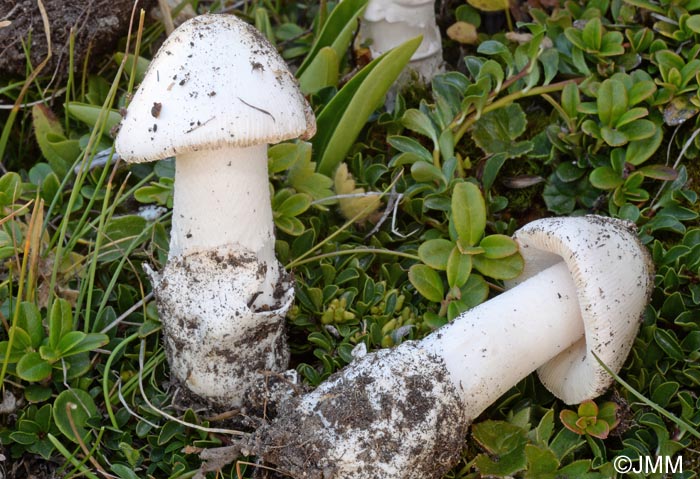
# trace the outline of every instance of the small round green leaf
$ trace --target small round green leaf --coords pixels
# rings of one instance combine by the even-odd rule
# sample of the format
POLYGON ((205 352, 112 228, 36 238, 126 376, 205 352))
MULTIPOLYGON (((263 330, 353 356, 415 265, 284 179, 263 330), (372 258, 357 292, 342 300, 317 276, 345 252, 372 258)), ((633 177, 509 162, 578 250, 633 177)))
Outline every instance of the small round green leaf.
POLYGON ((485 276, 497 279, 507 280, 515 278, 522 272, 524 265, 522 257, 519 253, 500 259, 492 259, 486 258, 483 254, 473 257, 474 267, 485 276))
POLYGON ((591 172, 589 179, 591 184, 595 187, 604 190, 611 190, 616 188, 624 183, 624 179, 609 166, 603 166, 595 169, 591 172))
POLYGON ((446 270, 449 256, 454 247, 454 243, 446 239, 432 239, 421 244, 418 250, 418 255, 425 264, 436 270, 446 270))
POLYGON ((499 234, 490 235, 482 239, 479 246, 484 249, 484 257, 491 259, 498 259, 507 257, 518 252, 518 245, 511 237, 499 234))
POLYGON ((78 441, 71 425, 71 421, 78 435, 84 440, 89 431, 85 427, 88 419, 97 414, 97 408, 92 397, 85 391, 77 389, 71 389, 65 390, 59 394, 54 402, 53 413, 54 421, 60 431, 71 441, 77 443, 78 441))
POLYGON ((411 175, 416 181, 424 183, 432 182, 441 183, 447 183, 447 182, 441 170, 432 164, 422 161, 420 161, 413 164, 411 168, 411 175))
POLYGON ((409 270, 408 276, 411 283, 421 295, 430 301, 435 302, 441 302, 444 296, 444 287, 440 276, 436 271, 425 265, 413 265, 409 270))
POLYGON ((31 352, 22 356, 22 358, 18 361, 16 369, 17 375, 24 380, 31 382, 38 382, 50 377, 52 367, 46 360, 42 359, 40 354, 37 352, 31 352))

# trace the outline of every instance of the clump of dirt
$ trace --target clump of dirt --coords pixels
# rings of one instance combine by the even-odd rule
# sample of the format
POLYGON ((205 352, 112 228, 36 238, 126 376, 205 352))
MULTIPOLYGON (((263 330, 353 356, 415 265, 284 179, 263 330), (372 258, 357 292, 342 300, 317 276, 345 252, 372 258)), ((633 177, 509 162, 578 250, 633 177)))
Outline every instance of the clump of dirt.
POLYGON ((260 269, 254 253, 232 247, 221 247, 215 252, 197 252, 171 259, 161 273, 150 273, 160 317, 163 322, 165 346, 173 380, 183 385, 190 391, 224 409, 241 409, 242 414, 263 418, 271 416, 277 400, 290 394, 297 379, 284 376, 290 356, 285 333, 285 316, 293 298, 293 289, 287 274, 279 274, 286 294, 279 301, 264 308, 253 307, 254 299, 259 295, 262 284, 265 280, 265 271, 260 269))
POLYGON ((312 392, 282 404, 277 418, 254 433, 248 449, 286 475, 311 479, 421 479, 440 478, 458 461, 470 418, 466 417, 458 394, 451 382, 443 361, 425 352, 413 342, 407 342, 395 349, 379 351, 361 358, 333 376, 312 392))
MULTIPOLYGON (((77 2, 67 2, 63 0, 43 0, 49 22, 52 47, 52 57, 43 72, 50 76, 55 73, 60 80, 67 77, 69 65, 69 43, 71 28, 75 29, 74 64, 79 70, 89 51, 91 59, 117 50, 117 42, 127 33, 134 0, 88 0, 77 2)), ((10 25, 0 29, 0 76, 22 76, 26 75, 27 61, 23 47, 23 43, 30 48, 29 59, 34 68, 46 58, 48 50, 47 38, 38 4, 35 0, 1 0, 0 5, 0 20, 10 20, 10 25)), ((137 11, 141 8, 149 9, 155 4, 156 0, 138 0, 137 11)))

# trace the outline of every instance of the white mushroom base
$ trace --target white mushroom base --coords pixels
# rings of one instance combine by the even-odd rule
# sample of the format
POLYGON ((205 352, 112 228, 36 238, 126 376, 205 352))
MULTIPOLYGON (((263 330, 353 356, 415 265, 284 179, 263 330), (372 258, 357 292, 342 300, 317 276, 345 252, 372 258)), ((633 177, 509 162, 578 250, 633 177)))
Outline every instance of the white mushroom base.
POLYGON ((211 251, 192 253, 170 259, 161 273, 149 272, 164 329, 165 345, 172 378, 181 382, 196 395, 215 404, 229 408, 261 405, 251 404, 251 399, 266 382, 266 375, 284 372, 288 367, 289 351, 285 334, 285 315, 293 299, 293 289, 287 275, 278 263, 281 280, 274 290, 274 303, 268 308, 254 308, 253 304, 267 275, 266 266, 257 261, 255 255, 232 246, 211 251))
POLYGON ((467 418, 460 397, 453 385, 443 361, 433 354, 429 354, 414 342, 406 342, 395 348, 366 355, 332 376, 315 390, 282 405, 276 419, 256 431, 248 450, 275 465, 278 470, 293 477, 312 479, 425 479, 442 477, 459 458, 468 425, 473 418, 467 418))

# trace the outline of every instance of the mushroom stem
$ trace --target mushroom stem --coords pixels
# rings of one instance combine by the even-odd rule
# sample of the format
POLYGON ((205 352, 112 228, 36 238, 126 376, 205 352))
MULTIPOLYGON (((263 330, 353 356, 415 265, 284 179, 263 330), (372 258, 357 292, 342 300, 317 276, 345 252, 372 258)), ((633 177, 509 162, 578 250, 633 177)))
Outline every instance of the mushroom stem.
POLYGON ((261 294, 256 298, 256 305, 273 304, 273 292, 280 278, 280 267, 275 257, 274 242, 274 228, 268 182, 267 157, 267 145, 263 144, 244 148, 226 147, 216 150, 206 150, 179 154, 176 159, 176 176, 169 259, 197 252, 208 251, 231 245, 254 254, 266 274, 260 285, 261 294))
POLYGON ((522 379, 584 337, 584 328, 574 282, 565 263, 559 262, 510 290, 464 313, 448 325, 425 338, 420 344, 425 349, 443 359, 453 382, 462 399, 468 417, 476 417, 499 397, 522 379))
POLYGON ((597 216, 567 218, 547 218, 530 223, 514 233, 526 266, 512 289, 467 312, 421 341, 407 341, 394 348, 363 355, 354 350, 356 360, 318 386, 316 390, 280 404, 278 417, 258 429, 245 447, 291 476, 312 479, 438 479, 459 459, 467 426, 491 403, 535 368, 549 390, 569 405, 599 396, 611 385, 612 376, 593 359, 594 353, 615 372, 619 371, 630 349, 653 286, 654 273, 650 257, 631 224, 597 216))
MULTIPOLYGON (((364 14, 364 21, 362 25, 361 37, 370 41, 370 48, 373 59, 410 39, 422 35, 424 39, 418 49, 411 58, 409 69, 417 74, 422 82, 429 83, 433 76, 440 72, 442 63, 442 45, 440 31, 436 24, 435 11, 435 2, 431 0, 370 0, 364 14)), ((400 85, 408 83, 411 79, 410 74, 402 76, 399 80, 400 85)))

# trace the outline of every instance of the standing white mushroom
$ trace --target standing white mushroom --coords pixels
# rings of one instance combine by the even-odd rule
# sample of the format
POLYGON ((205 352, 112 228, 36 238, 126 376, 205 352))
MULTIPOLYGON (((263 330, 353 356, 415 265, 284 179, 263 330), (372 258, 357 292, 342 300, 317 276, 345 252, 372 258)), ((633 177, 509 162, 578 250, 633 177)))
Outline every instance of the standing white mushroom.
POLYGON ((275 258, 273 225, 267 167, 267 144, 293 138, 307 138, 315 133, 315 118, 286 65, 272 45, 253 27, 235 17, 226 15, 201 15, 182 24, 162 45, 128 108, 116 141, 117 151, 125 161, 142 162, 177 156, 169 261, 161 273, 151 275, 165 333, 165 341, 172 375, 199 396, 228 407, 240 407, 252 384, 259 382, 261 371, 283 371, 287 367, 289 353, 284 333, 284 317, 294 295, 290 278, 275 258))
POLYGON ((631 347, 652 288, 653 268, 648 253, 637 239, 634 229, 624 222, 596 216, 542 219, 529 224, 514 234, 526 263, 525 272, 512 289, 469 311, 419 342, 405 342, 396 348, 365 355, 334 375, 312 392, 284 404, 275 420, 257 431, 240 452, 257 454, 288 475, 313 479, 419 479, 440 478, 459 458, 467 425, 502 394, 537 368, 546 386, 566 403, 576 403, 599 396, 613 381, 591 354, 596 353, 614 372, 620 369, 631 347))
POLYGON ((386 52, 419 35, 423 35, 423 41, 412 57, 408 67, 408 71, 400 77, 399 84, 405 84, 411 80, 411 72, 417 73, 420 82, 429 83, 433 77, 442 70, 443 61, 441 36, 436 21, 434 0, 370 0, 364 13, 360 34, 361 41, 368 41, 372 57, 375 58, 386 52))

